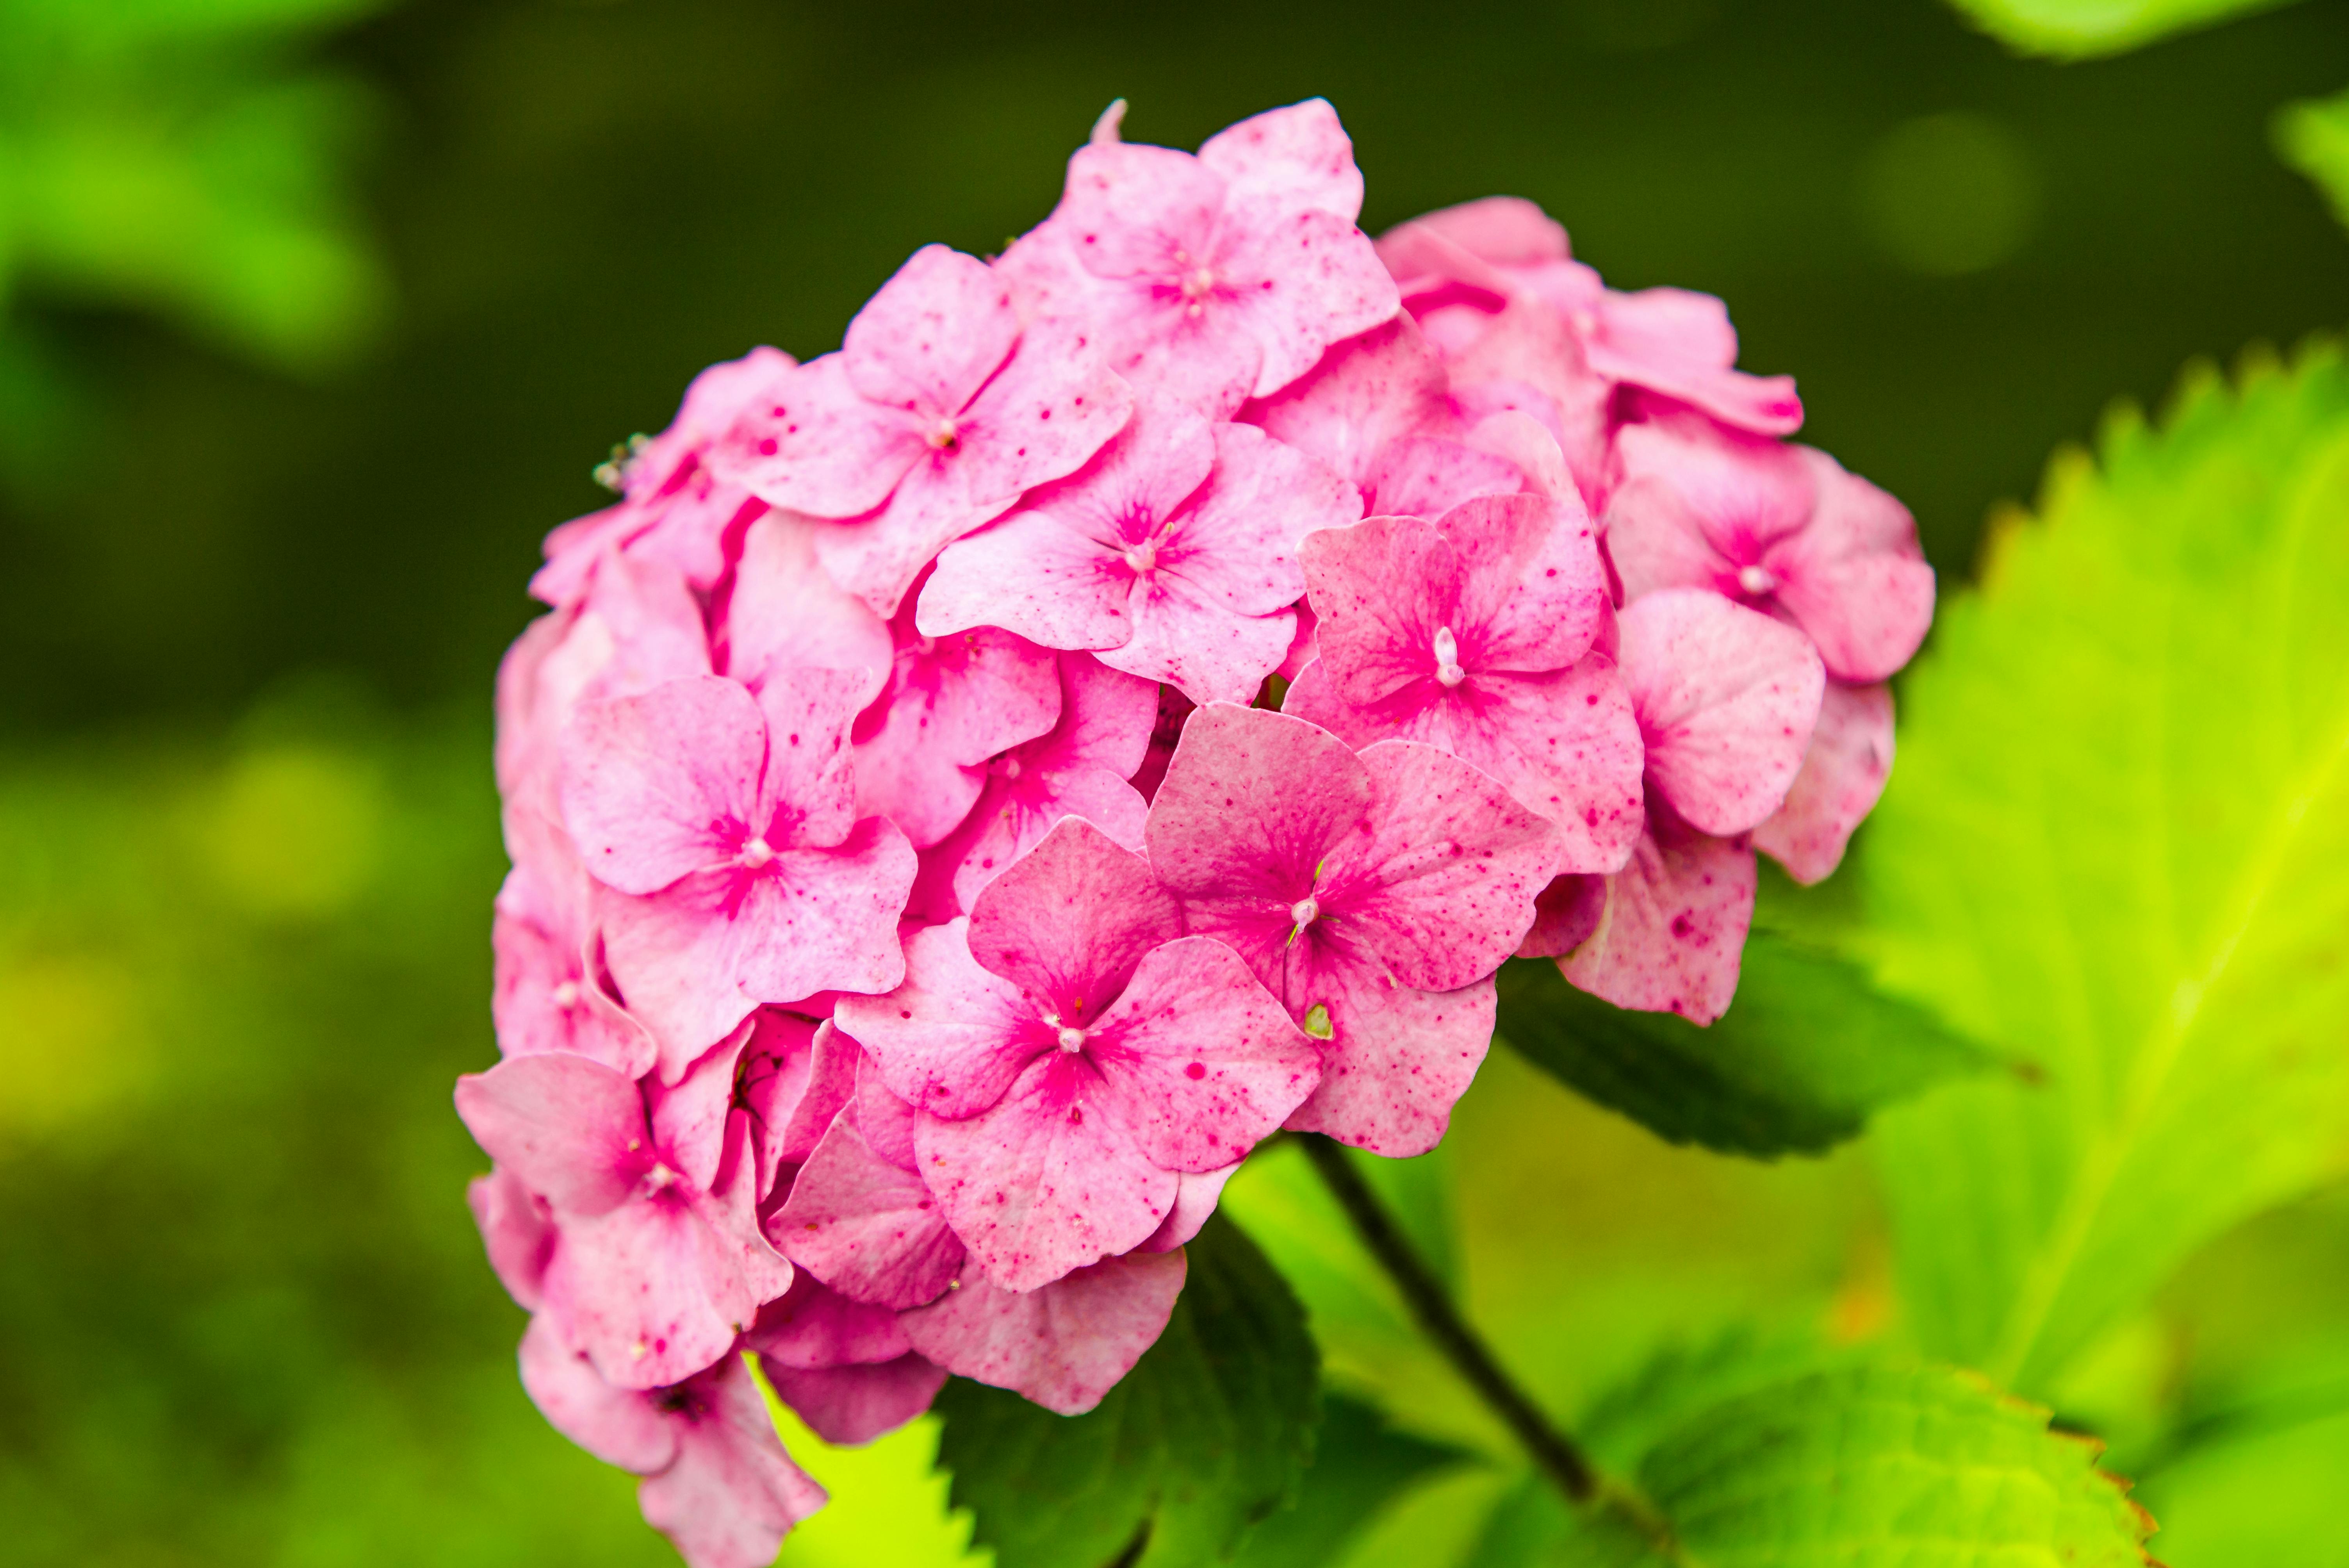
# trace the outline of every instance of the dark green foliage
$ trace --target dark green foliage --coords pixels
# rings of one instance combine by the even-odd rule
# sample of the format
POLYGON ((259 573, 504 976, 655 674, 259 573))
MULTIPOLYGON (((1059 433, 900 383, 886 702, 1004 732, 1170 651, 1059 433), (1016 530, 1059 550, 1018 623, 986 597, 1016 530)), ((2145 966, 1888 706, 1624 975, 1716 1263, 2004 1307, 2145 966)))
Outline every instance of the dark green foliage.
POLYGON ((945 1422, 938 1463, 953 1474, 952 1502, 976 1515, 975 1544, 994 1548, 999 1568, 1097 1568, 1112 1561, 1140 1568, 1174 1568, 1227 1561, 1249 1528, 1289 1501, 1312 1454, 1319 1360, 1293 1294, 1255 1245, 1234 1224, 1217 1215, 1190 1245, 1185 1286, 1163 1336, 1093 1411, 1073 1418, 1057 1416, 1009 1392, 957 1379, 939 1398, 945 1422))
POLYGON ((1469 1458, 1463 1450, 1394 1429, 1376 1408, 1340 1394, 1326 1394, 1313 1462, 1305 1473, 1294 1506, 1273 1514, 1247 1536, 1234 1562, 1237 1568, 1314 1568, 1338 1559, 1350 1539, 1386 1504, 1415 1482, 1469 1458))
POLYGON ((1502 973, 1499 1034, 1526 1057, 1585 1095, 1640 1122, 1670 1140, 1756 1156, 1820 1151, 1859 1132, 1871 1111, 1940 1080, 1984 1067, 1984 1054, 1941 1026, 1928 1011, 1877 992, 1856 965, 1771 933, 1756 930, 1747 944, 1736 999, 1727 1014, 1706 1028, 1674 1016, 1623 1010, 1570 986, 1548 960, 1515 960, 1502 973))

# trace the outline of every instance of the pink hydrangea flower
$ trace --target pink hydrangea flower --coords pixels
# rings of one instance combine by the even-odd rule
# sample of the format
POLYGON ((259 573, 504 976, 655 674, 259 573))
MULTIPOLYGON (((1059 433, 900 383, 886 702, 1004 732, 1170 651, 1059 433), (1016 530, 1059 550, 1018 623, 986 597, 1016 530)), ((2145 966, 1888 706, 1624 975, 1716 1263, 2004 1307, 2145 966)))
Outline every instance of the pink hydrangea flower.
POLYGON ((739 360, 713 365, 693 379, 672 426, 657 437, 638 438, 625 461, 599 473, 624 492, 619 504, 556 528, 544 542, 547 564, 531 580, 531 593, 552 605, 568 606, 584 593, 597 557, 610 550, 670 565, 696 587, 706 591, 716 583, 727 567, 725 537, 767 510, 746 488, 719 480, 706 460, 712 446, 746 410, 773 397, 797 366, 792 356, 761 346, 739 360))
POLYGON ((1909 513, 1898 501, 1815 449, 1744 438, 1697 415, 1681 414, 1627 427, 1617 438, 1621 479, 1610 497, 1606 520, 1609 552, 1630 598, 1670 586, 1706 587, 1801 627, 1817 647, 1830 675, 1861 685, 1883 680, 1908 662, 1930 626, 1935 593, 1934 572, 1922 557, 1909 513))
POLYGON ((916 602, 911 594, 891 624, 895 653, 886 686, 876 701, 859 715, 853 728, 857 815, 886 817, 903 830, 917 850, 936 844, 962 823, 986 786, 991 758, 1053 730, 1061 716, 1061 686, 1054 654, 994 624, 981 624, 929 636, 916 629, 916 602))
POLYGON ((864 1045, 889 1087, 918 1109, 914 1136, 921 1175, 979 1267, 1006 1289, 1026 1292, 1151 1238, 1174 1206, 1181 1172, 1216 1171, 1236 1161, 1304 1100, 1319 1077, 1318 1053, 1230 949, 1209 938, 1184 936, 1182 913, 1143 861, 1080 820, 1067 820, 980 893, 969 922, 916 931, 907 944, 908 982, 887 997, 843 999, 835 1022, 864 1045))
POLYGON ((1350 486, 1252 427, 1210 424, 1180 409, 1144 407, 1123 435, 1080 473, 1030 493, 1019 512, 947 548, 922 597, 918 624, 935 636, 987 624, 1008 627, 1048 647, 1093 650, 1103 664, 1181 688, 1192 700, 1247 699, 1283 659, 1294 634, 1292 606, 1305 593, 1295 551, 1308 532, 1357 520, 1361 503, 1350 486))
POLYGON ((1780 809, 1754 830, 1754 846, 1779 861, 1795 882, 1807 885, 1826 878, 1840 862, 1850 836, 1882 795, 1894 757, 1894 716, 1891 694, 1886 686, 1852 686, 1830 680, 1826 686, 1818 718, 1800 769, 1780 809))
POLYGON ((922 1305, 950 1287, 962 1272, 968 1252, 917 1168, 914 1108, 884 1085, 868 1057, 857 1052, 854 1093, 834 1118, 794 1181, 788 1198, 768 1222, 767 1233, 780 1250, 844 1299, 893 1310, 922 1305))
POLYGON ((1079 321, 1103 335, 1115 369, 1142 390, 1159 392, 1211 418, 1226 418, 1247 397, 1269 395, 1309 368, 1329 346, 1389 319, 1398 308, 1398 293, 1368 240, 1354 226, 1363 190, 1349 141, 1330 105, 1318 98, 1246 120, 1204 143, 1198 155, 1118 141, 1114 111, 1071 161, 1064 196, 1050 220, 1011 247, 998 266, 1021 287, 1031 313, 1046 320, 1079 321))
POLYGON ((492 1012, 502 1055, 512 1057, 562 1050, 589 1057, 631 1078, 643 1076, 657 1059, 657 1043, 613 996, 599 933, 593 924, 593 883, 560 828, 528 804, 518 804, 506 813, 506 830, 514 863, 497 898, 492 936, 495 962, 492 1012))
POLYGON ((1474 313, 1502 319, 1519 299, 1541 304, 1570 332, 1583 366, 1603 381, 1651 391, 1704 410, 1725 422, 1763 434, 1784 435, 1799 427, 1803 414, 1790 377, 1760 377, 1736 371, 1737 338, 1720 300, 1685 290, 1657 288, 1627 294, 1605 288, 1595 270, 1572 260, 1565 230, 1531 203, 1512 198, 1491 198, 1432 213, 1397 227, 1378 242, 1382 260, 1402 282, 1405 308, 1423 317, 1446 308, 1455 315, 1443 335, 1464 346, 1477 335, 1467 318, 1474 313))
POLYGON ((1439 746, 1503 782, 1520 803, 1558 825, 1561 871, 1601 873, 1622 865, 1640 830, 1642 752, 1638 726, 1612 654, 1612 612, 1592 526, 1578 503, 1517 494, 1470 500, 1432 524, 1412 518, 1381 518, 1311 536, 1302 552, 1316 609, 1319 656, 1291 685, 1282 709, 1321 726, 1359 748, 1390 738, 1439 746))
POLYGON ((817 533, 816 551, 834 580, 886 617, 941 545, 1000 512, 1029 487, 1076 469, 1127 420, 1132 393, 1071 335, 1023 335, 1006 285, 985 263, 937 244, 918 251, 850 324, 842 350, 800 367, 779 391, 745 412, 712 456, 717 470, 777 507, 839 521, 817 533))
POLYGON ((789 512, 768 512, 745 529, 734 570, 712 595, 709 672, 726 676, 760 693, 771 678, 788 680, 792 672, 808 667, 851 672, 860 676, 852 699, 859 708, 878 697, 889 681, 898 652, 889 622, 835 583, 816 557, 816 540, 821 522, 789 512))
POLYGON ((1330 348, 1310 373, 1269 397, 1250 402, 1238 416, 1314 459, 1352 483, 1361 496, 1362 515, 1438 516, 1474 496, 1513 493, 1526 487, 1526 475, 1513 459, 1471 444, 1471 423, 1451 395, 1451 379, 1441 356, 1424 341, 1410 315, 1401 315, 1330 348))
POLYGON ((771 1563, 789 1532, 828 1501, 824 1490, 793 1464, 777 1439, 758 1389, 739 1357, 727 1354, 706 1369, 667 1387, 639 1389, 611 1385, 542 1317, 533 1320, 522 1343, 520 1357, 523 1386, 553 1426, 598 1458, 646 1478, 639 1487, 639 1505, 647 1522, 667 1535, 691 1568, 761 1568, 771 1563))
POLYGON ((1293 717, 1218 703, 1191 714, 1153 805, 1145 830, 1153 869, 1181 904, 1187 929, 1227 943, 1324 1049, 1320 1085, 1287 1122, 1385 1154, 1404 1157, 1433 1148, 1489 1044, 1495 1004, 1489 979, 1530 926, 1535 895, 1550 881, 1558 850, 1555 828, 1515 801, 1497 781, 1452 755, 1416 742, 1380 741, 1358 755, 1330 732, 1293 717))
POLYGON ((747 1127, 724 1117, 733 1063, 714 1064, 715 1094, 678 1090, 648 1110, 636 1085, 600 1063, 556 1053, 515 1058, 459 1081, 456 1106, 479 1143, 522 1188, 543 1200, 554 1238, 533 1293, 563 1342, 587 1356, 605 1382, 641 1389, 678 1382, 725 1355, 762 1303, 789 1288, 792 1266, 761 1237, 752 1210, 754 1177, 745 1154, 747 1127))
POLYGON ((1678 1013, 1703 1025, 1727 1010, 1756 890, 1750 833, 1780 807, 1797 774, 1820 710, 1825 674, 1811 645, 1793 629, 1704 590, 1669 589, 1636 600, 1620 616, 1624 671, 1647 749, 1647 827, 1626 868, 1604 880, 1603 901, 1585 915, 1593 929, 1559 964, 1568 981, 1622 1007, 1678 1013))
POLYGON ((1064 817, 1081 817, 1127 849, 1140 850, 1146 802, 1130 782, 1144 758, 1156 717, 1160 688, 1151 682, 1109 668, 1086 653, 1063 653, 1057 657, 1061 697, 1059 721, 1049 734, 1010 748, 989 761, 980 794, 959 827, 923 856, 923 870, 909 903, 909 914, 937 923, 968 911, 982 886, 1040 841, 1051 826, 1064 817))
POLYGON ((668 683, 643 696, 583 707, 564 739, 564 816, 593 874, 617 896, 605 900, 604 923, 611 965, 631 1010, 654 1029, 666 1078, 736 1026, 756 1003, 789 1003, 827 989, 886 990, 904 972, 895 925, 917 865, 902 831, 881 818, 854 819, 846 734, 856 678, 839 672, 803 670, 754 699, 740 684, 713 676, 668 683))
POLYGON ((1135 1252, 1082 1267, 1030 1291, 1015 1291, 978 1276, 924 1307, 904 1314, 901 1320, 913 1346, 926 1358, 958 1376, 1013 1390, 1057 1414, 1076 1415, 1093 1408, 1164 1332, 1187 1273, 1186 1258, 1179 1249, 1162 1253, 1135 1252))

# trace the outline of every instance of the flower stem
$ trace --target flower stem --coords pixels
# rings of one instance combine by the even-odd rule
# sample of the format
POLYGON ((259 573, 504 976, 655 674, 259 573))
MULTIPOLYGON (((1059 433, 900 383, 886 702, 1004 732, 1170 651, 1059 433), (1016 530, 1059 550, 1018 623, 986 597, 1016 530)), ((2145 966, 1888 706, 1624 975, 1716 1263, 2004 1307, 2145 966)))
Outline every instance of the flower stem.
POLYGON ((1306 1134, 1299 1138, 1307 1155, 1369 1251, 1399 1287, 1421 1329, 1518 1439, 1536 1463, 1568 1499, 1578 1503, 1593 1501, 1600 1488, 1591 1463, 1511 1379, 1474 1329, 1455 1309, 1445 1290, 1382 1203, 1352 1164, 1345 1148, 1322 1135, 1306 1134))

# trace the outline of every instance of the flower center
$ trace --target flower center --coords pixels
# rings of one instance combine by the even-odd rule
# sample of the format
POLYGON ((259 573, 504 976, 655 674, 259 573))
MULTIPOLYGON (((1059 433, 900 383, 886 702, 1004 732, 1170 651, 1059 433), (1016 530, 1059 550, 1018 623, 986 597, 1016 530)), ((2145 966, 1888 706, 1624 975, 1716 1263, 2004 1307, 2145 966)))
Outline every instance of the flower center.
POLYGON ((1780 585, 1777 578, 1766 568, 1758 564, 1749 564, 1740 570, 1736 577, 1740 587, 1746 594, 1758 597, 1775 593, 1780 585))
POLYGON ((646 1184, 648 1191, 657 1192, 678 1181, 680 1178, 677 1172, 664 1163, 657 1163, 646 1178, 646 1184))
POLYGON ((1458 662, 1458 650, 1456 639, 1452 630, 1448 626, 1439 627, 1433 639, 1434 655, 1437 663, 1436 678, 1446 687, 1458 686, 1465 678, 1465 671, 1458 662))
POLYGON ((552 994, 552 1000, 559 1010, 568 1012, 578 1006, 582 996, 581 987, 576 981, 566 979, 554 987, 552 994))
POLYGON ((957 426, 951 418, 941 418, 924 438, 934 449, 944 451, 952 450, 957 447, 958 433, 957 426))
POLYGON ((1309 896, 1294 904, 1289 912, 1294 924, 1299 930, 1314 922, 1320 913, 1317 900, 1309 896))
POLYGON ((1081 1049, 1086 1038, 1085 1030, 1071 1026, 1062 1026, 1059 1029, 1057 1037, 1060 1047, 1066 1052, 1074 1053, 1081 1049))
POLYGON ((1123 560, 1130 569, 1138 574, 1149 573, 1154 568, 1159 542, 1154 537, 1123 552, 1123 560))
POLYGON ((771 863, 776 857, 776 852, 762 838, 753 836, 743 844, 739 854, 740 862, 748 869, 757 871, 771 863))

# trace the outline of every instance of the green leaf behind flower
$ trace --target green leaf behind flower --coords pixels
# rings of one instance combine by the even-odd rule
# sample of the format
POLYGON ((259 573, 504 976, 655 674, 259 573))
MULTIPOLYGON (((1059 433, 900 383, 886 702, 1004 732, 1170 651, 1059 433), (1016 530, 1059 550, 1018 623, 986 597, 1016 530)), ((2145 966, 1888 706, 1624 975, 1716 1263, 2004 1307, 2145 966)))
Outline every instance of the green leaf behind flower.
POLYGON ((1570 986, 1548 960, 1513 961, 1500 975, 1499 1034, 1528 1058, 1594 1100, 1630 1117, 1670 1140, 1761 1157, 1819 1151, 1858 1133, 1872 1110, 1947 1078, 1978 1069, 1990 1058, 1915 1005, 1878 992, 1856 965, 1801 942, 1757 929, 1747 943, 1736 998, 1725 1016, 1703 1028, 1676 1016, 1623 1010, 1570 986))
POLYGON ((1997 528, 1981 588, 1945 606, 1933 650, 1910 673, 1899 779, 1878 811, 1862 872, 1885 980, 2039 1066, 2044 1081, 1978 1078, 1885 1116, 1878 1133, 1909 1318, 1927 1352, 1982 1368, 1998 1382, 2042 1395, 2097 1331, 2137 1305, 2195 1245, 2342 1169, 2349 1145, 2349 372, 2332 347, 2310 351, 2293 369, 2257 364, 2234 389, 2207 373, 2190 382, 2163 428, 2116 417, 2095 459, 2071 452, 2054 463, 2036 521, 2014 516, 1997 528))
POLYGON ((2021 52, 2073 59, 2124 53, 2176 34, 2289 4, 2292 0, 1951 0, 1975 26, 2021 52))

